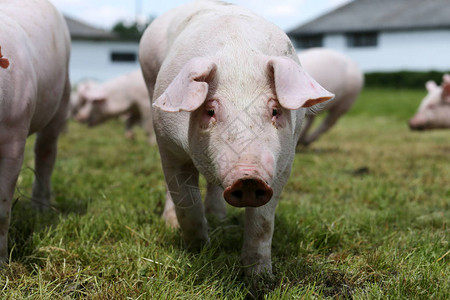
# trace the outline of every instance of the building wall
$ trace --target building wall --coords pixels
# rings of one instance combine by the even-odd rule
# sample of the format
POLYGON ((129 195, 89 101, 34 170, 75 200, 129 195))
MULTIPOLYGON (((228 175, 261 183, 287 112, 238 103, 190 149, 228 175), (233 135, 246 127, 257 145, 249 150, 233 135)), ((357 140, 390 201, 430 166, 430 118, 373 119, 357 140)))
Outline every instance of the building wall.
POLYGON ((426 31, 416 31, 388 32, 380 33, 378 37, 378 45, 374 47, 361 47, 351 48, 347 46, 346 36, 342 34, 333 34, 324 36, 323 46, 327 48, 331 48, 342 52, 358 62, 361 68, 364 72, 383 71, 397 71, 401 70, 420 71, 436 70, 441 71, 446 71, 450 70, 450 30, 430 30, 426 31))
POLYGON ((84 79, 92 79, 100 81, 105 81, 111 79, 120 75, 140 68, 138 57, 139 42, 108 41, 91 41, 73 40, 72 43, 71 59, 70 64, 70 75, 72 84, 75 84, 84 79), (134 53, 137 60, 130 62, 113 62, 111 58, 111 52, 120 53, 134 53))

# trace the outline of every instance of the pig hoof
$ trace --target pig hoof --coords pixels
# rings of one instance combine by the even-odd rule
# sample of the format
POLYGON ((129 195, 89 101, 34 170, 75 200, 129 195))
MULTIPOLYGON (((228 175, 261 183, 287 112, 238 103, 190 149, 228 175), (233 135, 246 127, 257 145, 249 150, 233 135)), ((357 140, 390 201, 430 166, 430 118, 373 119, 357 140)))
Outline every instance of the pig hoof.
POLYGON ((172 211, 165 212, 163 213, 163 217, 167 226, 173 229, 177 229, 180 227, 178 221, 176 214, 174 210, 170 210, 172 211))
POLYGON ((187 241, 185 238, 185 242, 184 240, 186 246, 190 251, 194 251, 196 252, 200 250, 205 247, 209 247, 210 245, 210 241, 209 237, 206 237, 206 239, 204 238, 200 238, 192 240, 187 241))
POLYGON ((267 263, 269 264, 262 264, 244 265, 242 266, 244 273, 246 277, 254 278, 263 277, 269 277, 273 276, 272 273, 272 267, 271 263, 267 263))
POLYGON ((278 285, 276 278, 270 273, 260 273, 262 274, 257 274, 253 276, 245 276, 244 281, 248 287, 250 299, 264 299, 264 296, 269 293, 276 289, 278 285))
POLYGON ((47 200, 39 199, 32 199, 32 201, 34 209, 40 212, 45 212, 50 210, 50 205, 48 201, 47 200))

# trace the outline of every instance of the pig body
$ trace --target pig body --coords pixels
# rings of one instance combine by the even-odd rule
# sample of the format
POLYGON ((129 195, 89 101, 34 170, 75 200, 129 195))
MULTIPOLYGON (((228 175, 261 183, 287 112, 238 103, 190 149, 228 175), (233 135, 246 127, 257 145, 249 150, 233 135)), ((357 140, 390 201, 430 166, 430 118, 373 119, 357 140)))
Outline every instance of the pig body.
POLYGON ((222 218, 226 213, 225 201, 234 206, 245 207, 245 218, 244 241, 241 258, 247 274, 271 272, 271 243, 274 226, 274 213, 281 192, 289 176, 302 121, 309 106, 331 99, 333 95, 325 90, 300 67, 296 53, 288 38, 281 29, 246 10, 223 2, 197 1, 173 10, 154 21, 145 32, 140 44, 140 60, 144 76, 153 104, 153 121, 168 191, 164 216, 173 227, 179 225, 186 244, 195 247, 209 242, 205 210, 222 218), (203 174, 208 182, 204 208, 198 188, 198 174, 203 174))
POLYGON ((303 68, 320 84, 325 88, 335 94, 334 100, 329 102, 323 106, 322 111, 327 111, 327 115, 319 126, 310 134, 310 130, 316 115, 314 114, 308 116, 303 127, 298 144, 307 146, 319 138, 319 136, 328 131, 336 123, 338 119, 350 109, 356 100, 363 86, 364 80, 364 75, 356 63, 348 57, 334 50, 322 48, 312 48, 299 53, 299 58, 302 63, 303 68))
POLYGON ((132 128, 134 125, 141 124, 145 131, 151 144, 156 144, 152 126, 150 102, 146 86, 141 71, 139 70, 125 74, 101 84, 91 81, 82 82, 78 85, 77 90, 72 97, 72 114, 77 121, 88 124, 90 126, 95 126, 100 124, 107 120, 121 116, 126 116, 126 133, 127 137, 133 137, 132 128))
POLYGON ((70 39, 68 29, 62 16, 50 3, 44 0, 35 1, 27 0, 20 1, 6 0, 0 3, 0 25, 2 29, 0 64, 0 228, 0 261, 5 261, 8 255, 7 248, 7 236, 11 212, 11 202, 23 159, 25 142, 28 135, 37 133, 35 145, 35 179, 33 184, 32 199, 37 208, 44 209, 50 204, 50 178, 56 157, 57 139, 60 131, 64 126, 70 93, 70 84, 68 76, 68 65, 70 53, 70 39))
POLYGON ((425 86, 428 92, 427 96, 422 101, 417 112, 409 121, 409 126, 411 130, 447 129, 450 128, 450 75, 445 73, 441 86, 439 86, 433 81, 428 81, 425 86))

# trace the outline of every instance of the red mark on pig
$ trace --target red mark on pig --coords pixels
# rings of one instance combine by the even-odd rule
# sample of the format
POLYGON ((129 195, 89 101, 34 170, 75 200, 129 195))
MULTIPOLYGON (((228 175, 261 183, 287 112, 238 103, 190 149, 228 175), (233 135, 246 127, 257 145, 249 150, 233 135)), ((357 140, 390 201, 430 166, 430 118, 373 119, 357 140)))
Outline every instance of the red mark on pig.
POLYGON ((5 69, 8 68, 9 64, 10 64, 8 59, 3 57, 3 55, 1 53, 1 45, 0 48, 0 67, 5 69))

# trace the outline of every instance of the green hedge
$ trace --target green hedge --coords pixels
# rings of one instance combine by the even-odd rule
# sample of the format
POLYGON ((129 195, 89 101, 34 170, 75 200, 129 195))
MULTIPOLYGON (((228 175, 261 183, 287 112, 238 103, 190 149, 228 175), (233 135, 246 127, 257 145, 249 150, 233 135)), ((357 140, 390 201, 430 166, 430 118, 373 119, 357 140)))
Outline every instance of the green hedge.
POLYGON ((439 84, 441 83, 443 74, 450 72, 431 71, 425 72, 403 71, 399 71, 397 72, 374 72, 365 74, 365 86, 370 87, 383 87, 406 88, 412 88, 423 89, 425 84, 427 80, 433 80, 439 84))

